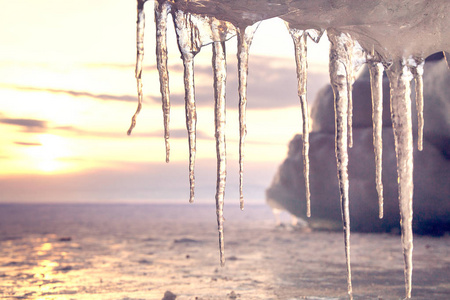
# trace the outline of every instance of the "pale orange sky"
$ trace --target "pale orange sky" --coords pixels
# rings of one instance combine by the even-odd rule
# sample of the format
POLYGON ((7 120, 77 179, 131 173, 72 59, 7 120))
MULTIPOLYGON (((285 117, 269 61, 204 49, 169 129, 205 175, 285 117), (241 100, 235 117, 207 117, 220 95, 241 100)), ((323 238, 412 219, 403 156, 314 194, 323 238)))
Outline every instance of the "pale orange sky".
MULTIPOLYGON (((101 178, 102 174, 111 173, 126 176, 133 172, 145 175, 148 168, 171 173, 164 161, 165 153, 158 79, 155 65, 153 5, 150 0, 146 5, 145 69, 143 76, 145 103, 131 137, 125 135, 136 106, 136 85, 134 77, 136 5, 132 0, 112 1, 87 1, 65 2, 49 0, 37 1, 0 1, 0 126, 2 141, 0 148, 0 177, 4 180, 16 180, 15 184, 32 189, 30 182, 46 177, 45 186, 58 176, 71 180, 72 176, 95 175, 106 190, 112 182, 101 178)), ((246 147, 246 160, 250 169, 246 178, 250 185, 260 186, 257 195, 262 195, 277 167, 285 157, 289 140, 301 130, 300 108, 296 94, 293 48, 290 37, 280 20, 269 20, 262 23, 255 36, 250 53, 248 120, 248 132, 246 147), (264 175, 257 171, 258 166, 264 166, 264 175), (253 173, 258 175, 254 178, 247 178, 253 173)), ((210 47, 204 47, 196 60, 196 87, 198 102, 198 129, 197 162, 214 175, 215 156, 213 99, 210 47)), ((185 128, 182 70, 174 34, 171 26, 168 31, 170 83, 172 98, 171 127, 171 164, 181 165, 187 169, 187 142, 185 128)), ((227 43, 228 75, 227 148, 230 170, 238 158, 238 126, 235 42, 234 38, 227 43)), ((327 83, 326 64, 328 54, 326 42, 317 46, 309 42, 310 81, 308 90, 313 93, 327 83)), ((131 193, 128 198, 125 191, 122 197, 141 201, 152 200, 145 192, 138 196, 131 193)), ((13 190, 0 198, 0 202, 10 202, 15 200, 13 190)), ((146 183, 137 181, 135 190, 146 183)), ((82 190, 83 182, 73 188, 82 190)), ((54 201, 44 197, 42 201, 54 201)), ((125 185, 123 190, 132 189, 125 185)), ((187 177, 186 173, 179 178, 187 177)))

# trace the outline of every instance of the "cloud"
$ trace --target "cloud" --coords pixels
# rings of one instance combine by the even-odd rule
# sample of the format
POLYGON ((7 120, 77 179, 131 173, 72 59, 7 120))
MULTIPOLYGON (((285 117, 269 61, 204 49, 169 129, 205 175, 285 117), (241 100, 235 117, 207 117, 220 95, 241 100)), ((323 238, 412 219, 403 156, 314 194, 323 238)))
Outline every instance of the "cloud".
POLYGON ((34 119, 12 118, 0 118, 0 122, 1 124, 12 125, 23 127, 25 132, 42 132, 47 130, 48 128, 47 124, 48 122, 46 121, 34 119))
MULTIPOLYGON (((248 86, 247 99, 249 109, 265 109, 297 106, 299 103, 297 92, 297 80, 294 60, 281 58, 269 58, 261 56, 250 56, 249 65, 248 86)), ((206 106, 210 107, 214 104, 213 73, 211 67, 204 65, 195 65, 195 87, 196 103, 198 107, 206 106)), ((238 94, 238 81, 237 60, 233 55, 227 63, 227 103, 228 108, 238 108, 239 95, 238 94)), ((308 75, 308 98, 309 102, 313 101, 318 91, 324 86, 328 84, 328 73, 314 70, 309 70, 308 75)), ((184 93, 174 93, 172 92, 170 96, 174 103, 184 103, 184 93)))
POLYGON ((43 145, 41 143, 29 142, 20 142, 16 141, 15 143, 14 141, 14 144, 22 146, 39 146, 43 145))
MULTIPOLYGON (((299 105, 297 93, 297 80, 294 59, 250 55, 249 64, 248 89, 248 108, 253 109, 264 109, 288 107, 299 105)), ((210 65, 198 64, 195 67, 195 83, 196 103, 198 107, 212 107, 214 102, 213 79, 213 72, 210 65)), ((229 108, 238 108, 238 81, 237 60, 235 55, 229 55, 227 63, 227 100, 229 108)), ((54 93, 64 93, 76 97, 83 96, 103 100, 110 100, 136 102, 137 95, 124 95, 94 94, 85 92, 47 88, 17 87, 28 90, 39 90, 54 93)), ((309 102, 313 101, 318 91, 324 86, 328 84, 328 72, 308 69, 308 85, 307 90, 309 102)), ((99 68, 113 68, 134 70, 135 66, 131 64, 92 64, 88 67, 99 68)), ((183 74, 182 60, 178 60, 169 63, 169 76, 172 81, 174 77, 173 73, 183 74)), ((177 92, 171 91, 170 97, 172 106, 184 106, 184 92, 177 92)), ((145 65, 143 73, 157 73, 156 64, 145 65)), ((146 96, 151 102, 160 103, 159 97, 146 96)), ((177 80, 182 80, 179 74, 177 80)), ((204 51, 209 50, 205 47, 204 51)))
MULTIPOLYGON (((134 70, 135 68, 135 64, 117 63, 93 63, 89 64, 86 64, 87 67, 96 68, 117 69, 121 69, 134 70)), ((168 67, 170 71, 179 72, 183 72, 182 60, 181 59, 171 63, 169 61, 168 66, 168 67)), ((145 66, 143 66, 143 72, 157 72, 157 68, 156 64, 145 64, 145 66)))
MULTIPOLYGON (((112 132, 89 130, 84 129, 73 126, 58 126, 54 127, 50 126, 48 121, 35 119, 13 118, 0 118, 0 124, 12 125, 22 127, 26 133, 39 133, 53 131, 61 131, 68 132, 82 136, 91 136, 107 138, 127 138, 126 131, 120 132, 112 132)), ((162 130, 157 131, 132 133, 132 137, 158 138, 162 138, 164 134, 162 130)), ((170 138, 172 139, 187 138, 187 130, 183 129, 172 129, 170 132, 170 138)), ((205 132, 197 129, 197 139, 212 139, 213 137, 205 132)), ((35 143, 21 142, 13 142, 18 145, 27 146, 39 146, 40 144, 35 143)))
MULTIPOLYGON (((96 94, 88 92, 82 91, 77 91, 60 89, 50 88, 45 88, 25 86, 13 85, 0 85, 5 88, 9 88, 24 91, 31 91, 46 92, 54 94, 66 94, 75 97, 87 97, 99 100, 106 101, 116 101, 133 102, 137 102, 137 95, 123 95, 101 94, 96 94)), ((147 95, 146 98, 151 98, 149 100, 153 102, 157 100, 147 95)))
MULTIPOLYGON (((128 138, 125 130, 122 132, 108 132, 89 130, 82 129, 72 126, 61 126, 59 127, 54 127, 53 129, 72 133, 85 136, 91 136, 109 138, 128 138)), ((163 138, 163 130, 146 132, 132 133, 131 136, 134 137, 138 137, 153 138, 151 137, 159 138, 163 138)), ((173 139, 183 138, 187 138, 187 130, 183 129, 171 129, 170 132, 170 138, 173 139)), ((197 129, 197 139, 210 139, 213 137, 202 131, 197 129)))

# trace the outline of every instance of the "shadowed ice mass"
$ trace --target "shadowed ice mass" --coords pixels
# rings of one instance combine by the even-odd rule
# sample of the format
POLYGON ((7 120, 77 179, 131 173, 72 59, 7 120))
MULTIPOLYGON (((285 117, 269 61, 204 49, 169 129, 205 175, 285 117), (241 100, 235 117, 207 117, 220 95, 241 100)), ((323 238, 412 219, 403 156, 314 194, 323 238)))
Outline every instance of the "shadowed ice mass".
MULTIPOLYGON (((333 221, 334 229, 340 228, 341 218, 339 210, 337 183, 335 179, 334 144, 334 125, 331 121, 334 115, 332 108, 333 96, 331 87, 325 87, 319 92, 312 107, 312 130, 310 134, 311 184, 312 218, 305 218, 304 179, 302 169, 303 162, 301 149, 302 135, 297 135, 290 143, 288 155, 278 171, 266 193, 266 202, 273 208, 286 210, 309 223, 315 228, 328 228, 333 221)), ((414 217, 413 222, 414 232, 421 234, 441 235, 450 230, 450 187, 447 182, 450 177, 450 124, 449 120, 450 108, 448 85, 450 74, 441 53, 436 60, 427 60, 425 67, 424 92, 425 103, 424 112, 425 123, 424 132, 424 151, 414 150, 415 165, 414 186, 414 217)), ((375 185, 375 164, 372 141, 372 131, 369 75, 366 69, 353 86, 354 111, 353 126, 354 147, 349 150, 349 166, 350 196, 353 200, 350 204, 350 215, 352 223, 352 231, 371 232, 390 232, 399 230, 399 209, 395 200, 398 196, 395 155, 389 104, 389 90, 387 77, 384 81, 383 130, 383 176, 385 205, 383 218, 379 219, 376 213, 378 209, 377 196, 375 185)), ((413 128, 417 128, 417 115, 413 115, 413 128)), ((416 142, 418 132, 414 133, 416 142)))

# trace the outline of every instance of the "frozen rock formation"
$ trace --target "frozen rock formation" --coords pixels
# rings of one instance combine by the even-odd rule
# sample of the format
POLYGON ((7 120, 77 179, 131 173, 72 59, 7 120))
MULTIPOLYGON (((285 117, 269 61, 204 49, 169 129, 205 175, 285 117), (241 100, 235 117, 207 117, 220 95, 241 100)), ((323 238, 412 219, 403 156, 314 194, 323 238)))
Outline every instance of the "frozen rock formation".
MULTIPOLYGON (((450 173, 450 73, 439 52, 437 60, 428 59, 425 65, 424 90, 424 115, 426 122, 424 129, 424 142, 423 151, 414 150, 414 212, 413 227, 415 233, 439 235, 450 230, 450 188, 448 181, 450 173)), ((383 157, 384 219, 379 219, 376 213, 378 209, 377 192, 375 185, 375 164, 372 139, 372 114, 369 72, 366 70, 353 85, 353 132, 354 146, 349 150, 350 212, 350 217, 353 231, 370 232, 398 232, 400 215, 397 201, 398 195, 395 151, 389 105, 389 82, 385 76, 383 83, 383 157)), ((311 109, 312 129, 310 136, 310 150, 311 218, 305 219, 312 227, 341 229, 341 218, 339 204, 336 200, 339 196, 338 183, 336 179, 336 165, 334 155, 334 124, 333 93, 331 87, 327 86, 321 90, 311 109)), ((279 169, 267 193, 267 203, 273 208, 285 210, 300 218, 305 217, 306 204, 303 172, 302 143, 302 135, 297 135, 290 143, 287 157, 279 169)), ((414 113, 413 128, 417 126, 417 117, 414 113)), ((417 132, 413 137, 417 140, 417 132)))

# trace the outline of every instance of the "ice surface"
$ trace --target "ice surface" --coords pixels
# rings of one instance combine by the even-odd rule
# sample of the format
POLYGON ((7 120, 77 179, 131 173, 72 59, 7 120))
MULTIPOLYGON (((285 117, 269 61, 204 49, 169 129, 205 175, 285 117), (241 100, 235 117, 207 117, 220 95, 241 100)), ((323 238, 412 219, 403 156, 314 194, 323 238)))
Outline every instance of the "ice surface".
MULTIPOLYGON (((381 136, 379 131, 380 123, 377 110, 380 92, 379 78, 381 71, 380 63, 386 66, 391 85, 391 111, 397 157, 402 238, 405 266, 406 297, 411 298, 412 254, 412 196, 413 192, 412 175, 412 139, 410 81, 415 77, 419 123, 418 148, 422 147, 423 122, 422 117, 422 70, 424 58, 437 51, 446 51, 447 60, 450 47, 450 37, 448 31, 450 27, 450 2, 443 0, 430 1, 422 0, 391 1, 387 0, 368 1, 346 0, 287 1, 283 0, 268 1, 252 0, 241 1, 197 0, 186 1, 182 0, 170 1, 158 0, 156 4, 157 38, 157 61, 161 76, 167 159, 169 152, 168 135, 168 75, 164 68, 167 64, 165 41, 165 16, 170 8, 173 15, 179 48, 184 66, 186 117, 189 145, 190 202, 194 200, 194 169, 196 146, 196 120, 194 73, 194 58, 203 46, 213 43, 213 63, 215 82, 215 115, 218 170, 216 201, 222 265, 224 263, 223 250, 223 208, 225 177, 225 136, 224 132, 225 114, 225 41, 238 32, 240 49, 240 156, 240 186, 242 207, 243 142, 245 135, 245 102, 246 62, 253 32, 245 29, 259 21, 273 17, 280 17, 290 24, 291 32, 302 32, 293 34, 297 52, 296 56, 299 78, 299 95, 302 103, 304 134, 308 130, 306 100, 303 102, 306 62, 300 53, 306 50, 305 33, 317 42, 326 29, 332 45, 330 51, 330 80, 335 94, 336 154, 348 275, 348 294, 352 295, 350 260, 350 237, 348 163, 347 147, 352 147, 352 87, 355 72, 364 61, 364 52, 378 58, 376 64, 372 67, 374 108, 374 141, 377 166, 377 186, 380 202, 380 216, 382 216, 382 198, 381 169, 377 161, 381 161, 381 136)), ((143 54, 144 0, 138 0, 137 47, 136 75, 138 90, 138 106, 128 133, 131 133, 142 105, 142 86, 141 79, 143 54)), ((304 152, 306 158, 308 142, 306 137, 304 152)), ((305 174, 309 173, 305 159, 305 174)))

